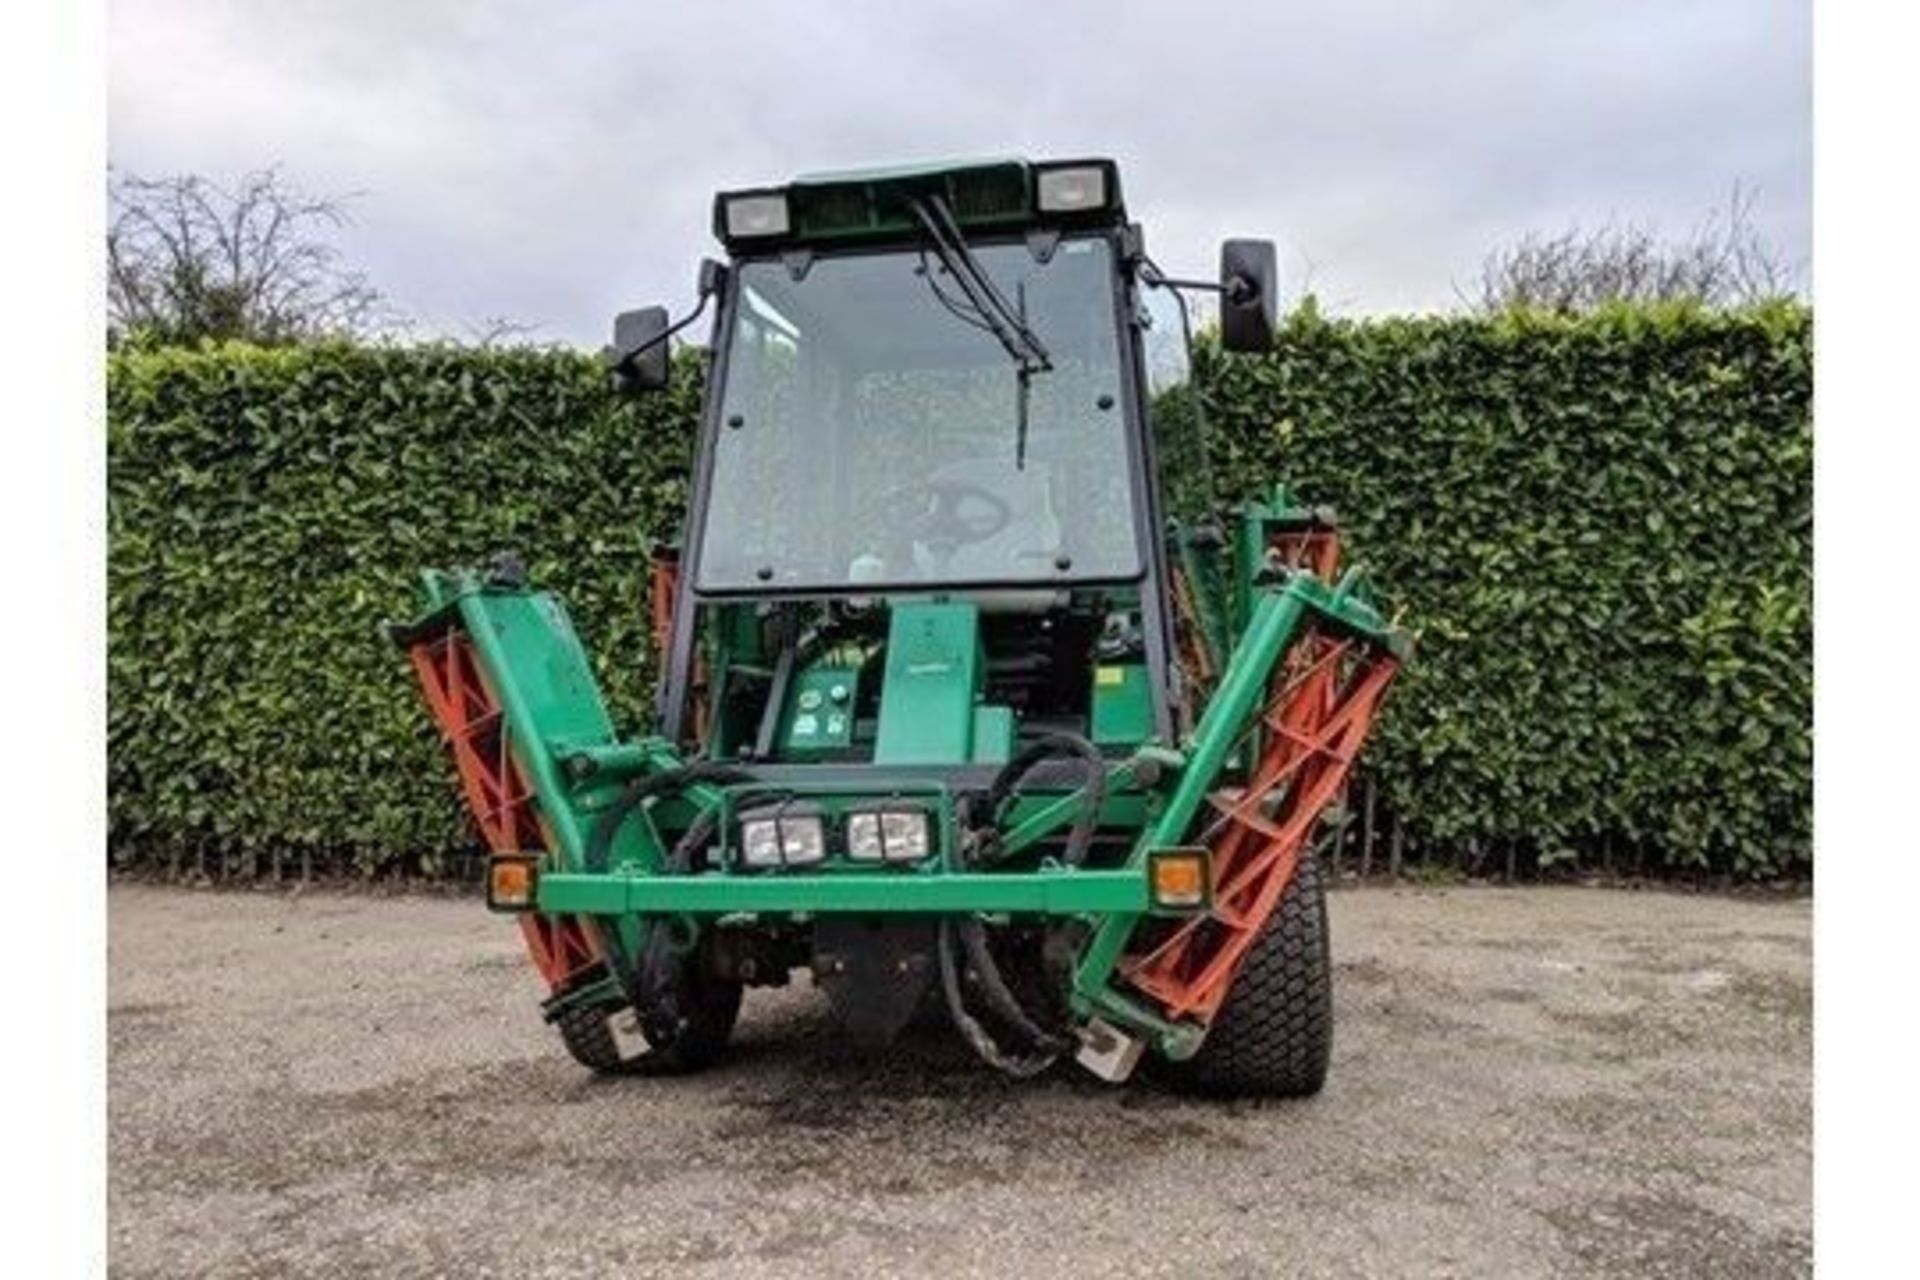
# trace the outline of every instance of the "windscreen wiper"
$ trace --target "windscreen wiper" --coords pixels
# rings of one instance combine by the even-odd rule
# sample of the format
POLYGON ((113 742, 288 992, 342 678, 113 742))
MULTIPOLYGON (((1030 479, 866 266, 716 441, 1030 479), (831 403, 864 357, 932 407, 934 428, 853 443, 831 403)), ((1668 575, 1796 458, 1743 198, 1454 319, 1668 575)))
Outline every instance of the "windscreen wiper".
POLYGON ((964 294, 964 305, 948 297, 929 273, 928 283, 941 303, 959 318, 991 332, 1016 365, 1017 391, 1016 467, 1023 467, 1029 423, 1030 387, 1033 374, 1053 369, 1049 351, 1025 320, 1024 285, 1019 290, 1019 306, 1010 305, 969 248, 946 203, 937 195, 909 198, 906 205, 927 234, 937 258, 964 294))

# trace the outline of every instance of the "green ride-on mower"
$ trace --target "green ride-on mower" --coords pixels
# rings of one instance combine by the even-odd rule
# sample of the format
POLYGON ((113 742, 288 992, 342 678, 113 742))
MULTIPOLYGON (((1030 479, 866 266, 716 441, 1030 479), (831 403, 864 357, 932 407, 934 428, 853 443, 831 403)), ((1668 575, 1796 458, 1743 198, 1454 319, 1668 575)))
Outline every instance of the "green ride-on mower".
POLYGON ((699 307, 674 325, 660 307, 621 314, 606 358, 617 390, 641 396, 667 385, 670 337, 713 306, 710 362, 684 534, 653 565, 653 617, 663 669, 650 733, 620 738, 564 608, 507 555, 483 569, 425 573, 423 613, 393 632, 409 654, 489 850, 488 905, 517 915, 566 1050, 595 1072, 696 1069, 724 1052, 746 985, 780 985, 809 968, 849 1038, 883 1044, 928 1007, 940 1007, 982 1060, 1021 1077, 1068 1057, 1117 1082, 1149 1053, 1165 1078, 1204 1092, 1309 1095, 1325 1080, 1331 1036, 1328 931, 1315 839, 1409 645, 1338 561, 1331 514, 1295 504, 1284 489, 1219 509, 1207 469, 1182 290, 1217 293, 1220 344, 1230 352, 1271 347, 1277 297, 1272 244, 1227 241, 1218 282, 1174 281, 1157 269, 1125 211, 1113 162, 1006 160, 822 175, 716 197, 713 227, 728 259, 702 264, 699 307))

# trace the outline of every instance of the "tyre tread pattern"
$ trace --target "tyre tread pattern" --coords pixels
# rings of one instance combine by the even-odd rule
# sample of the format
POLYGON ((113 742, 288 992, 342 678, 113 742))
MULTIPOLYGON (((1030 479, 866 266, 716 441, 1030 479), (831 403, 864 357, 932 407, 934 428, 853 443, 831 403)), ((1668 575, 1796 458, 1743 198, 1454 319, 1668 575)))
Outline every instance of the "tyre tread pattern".
POLYGON ((684 996, 690 1003, 689 1021, 678 1038, 665 1049, 652 1048, 624 1056, 614 1034, 612 1022, 627 1006, 585 1005, 565 1010, 555 1022, 566 1051, 575 1061, 599 1075, 678 1074, 701 1070, 715 1062, 725 1051, 740 1010, 742 987, 703 974, 689 981, 684 996))
POLYGON ((1305 853, 1281 901, 1255 940, 1202 1047, 1192 1059, 1172 1066, 1171 1079, 1193 1092, 1224 1096, 1299 1097, 1319 1093, 1327 1077, 1332 1041, 1331 970, 1325 896, 1317 859, 1305 853))

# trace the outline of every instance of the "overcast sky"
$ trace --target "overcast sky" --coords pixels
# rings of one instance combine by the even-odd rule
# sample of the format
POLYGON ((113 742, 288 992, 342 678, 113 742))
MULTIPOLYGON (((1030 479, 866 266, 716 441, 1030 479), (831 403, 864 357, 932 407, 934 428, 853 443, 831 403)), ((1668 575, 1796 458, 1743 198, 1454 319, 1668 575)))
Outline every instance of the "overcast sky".
POLYGON ((1527 232, 1622 218, 1681 234, 1723 203, 1736 181, 1756 191, 1757 226, 1796 261, 1811 257, 1810 17, 1806 0, 1325 0, 1309 3, 1028 3, 841 0, 837 3, 598 3, 591 0, 113 0, 110 12, 110 158, 145 177, 192 171, 223 179, 273 163, 315 192, 358 192, 345 250, 425 333, 455 333, 490 316, 536 325, 536 337, 598 344, 614 310, 651 301, 687 306, 716 188, 776 182, 797 172, 966 155, 1112 155, 1156 257, 1173 273, 1211 275, 1220 238, 1254 234, 1278 240, 1291 292, 1308 285, 1331 307, 1351 313, 1451 308, 1487 249, 1527 232))

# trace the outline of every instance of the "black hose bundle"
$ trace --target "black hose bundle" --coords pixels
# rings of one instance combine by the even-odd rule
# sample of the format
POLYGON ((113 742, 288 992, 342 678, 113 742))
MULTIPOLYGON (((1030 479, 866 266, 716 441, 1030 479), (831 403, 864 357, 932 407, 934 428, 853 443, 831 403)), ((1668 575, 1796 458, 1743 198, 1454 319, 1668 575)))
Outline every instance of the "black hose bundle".
POLYGON ((1058 1058, 1060 1050, 1050 1047, 1038 1048, 1026 1054, 1011 1054, 1001 1048, 990 1032, 967 1011, 959 979, 959 965, 956 959, 956 925, 970 924, 978 930, 978 921, 941 918, 937 946, 942 990, 953 1022, 963 1038, 982 1060, 1008 1074, 1020 1079, 1036 1075, 1050 1067, 1058 1058))
MULTIPOLYGON (((975 916, 942 919, 938 939, 942 988, 954 1025, 977 1055, 999 1070, 1018 1077, 1035 1075, 1049 1066, 1073 1044, 1068 1033, 1043 1028, 1012 991, 992 953, 983 923, 975 916), (967 1009, 959 975, 963 958, 968 973, 975 979, 989 1009, 1026 1043, 1021 1051, 1009 1053, 967 1009)), ((969 858, 973 861, 992 861, 996 855, 999 823, 1019 784, 1044 760, 1068 756, 1084 763, 1085 780, 1080 789, 1082 801, 1062 855, 1068 865, 1082 865, 1089 849, 1105 796, 1106 764, 1093 744, 1078 735, 1055 732, 1032 742, 1003 767, 986 793, 984 823, 974 831, 969 858)))
POLYGON ((976 844, 982 858, 989 860, 994 856, 997 828, 1020 783, 1040 764, 1053 758, 1068 757, 1082 762, 1084 779, 1080 788, 1082 801, 1061 857, 1070 866, 1082 865, 1090 847, 1106 792, 1106 763, 1096 747, 1082 736, 1061 731, 1040 737, 1021 750, 998 772, 986 795, 986 819, 990 825, 976 844))

